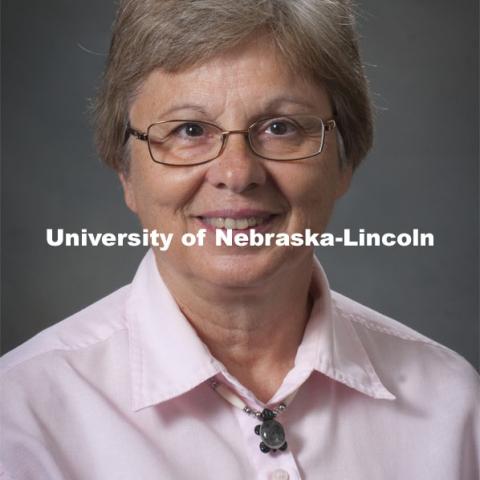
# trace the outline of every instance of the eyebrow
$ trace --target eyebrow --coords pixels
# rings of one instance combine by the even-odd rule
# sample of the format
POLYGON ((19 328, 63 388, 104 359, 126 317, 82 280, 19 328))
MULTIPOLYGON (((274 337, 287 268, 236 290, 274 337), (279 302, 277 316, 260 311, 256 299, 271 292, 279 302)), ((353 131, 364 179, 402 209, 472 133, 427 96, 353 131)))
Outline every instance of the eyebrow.
MULTIPOLYGON (((261 108, 261 112, 259 112, 252 117, 256 118, 263 115, 280 113, 277 110, 285 104, 291 104, 303 107, 311 111, 315 110, 312 104, 296 97, 287 95, 288 96, 279 96, 272 99, 261 108)), ((210 115, 208 113, 202 105, 193 103, 178 103, 180 104, 175 104, 157 116, 157 120, 165 119, 166 116, 177 111, 186 110, 193 110, 207 117, 210 115)))
POLYGON ((208 116, 208 114, 202 105, 190 103, 182 103, 180 104, 175 104, 171 106, 171 107, 157 115, 157 119, 159 120, 164 119, 165 116, 179 110, 194 110, 203 115, 208 116))
POLYGON ((308 102, 293 96, 280 96, 274 98, 267 103, 263 108, 266 114, 271 111, 273 112, 285 104, 292 104, 304 107, 310 110, 315 110, 312 104, 308 102))

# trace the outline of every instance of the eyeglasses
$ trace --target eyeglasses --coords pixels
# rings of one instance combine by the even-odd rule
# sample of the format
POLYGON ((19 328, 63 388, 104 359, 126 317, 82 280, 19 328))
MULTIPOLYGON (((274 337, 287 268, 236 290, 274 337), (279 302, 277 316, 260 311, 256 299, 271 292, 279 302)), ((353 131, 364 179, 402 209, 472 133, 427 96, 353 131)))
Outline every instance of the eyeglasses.
POLYGON ((134 129, 128 124, 125 135, 125 143, 131 135, 139 140, 147 142, 152 160, 157 163, 174 166, 190 166, 203 164, 212 161, 221 155, 225 148, 229 136, 233 134, 240 134, 244 136, 252 152, 261 158, 278 161, 288 161, 305 159, 318 155, 322 152, 325 141, 325 132, 330 131, 337 127, 334 119, 323 121, 320 117, 312 115, 293 115, 260 119, 249 126, 247 130, 236 130, 226 131, 214 124, 209 122, 193 120, 170 120, 153 123, 148 128, 146 133, 134 129))

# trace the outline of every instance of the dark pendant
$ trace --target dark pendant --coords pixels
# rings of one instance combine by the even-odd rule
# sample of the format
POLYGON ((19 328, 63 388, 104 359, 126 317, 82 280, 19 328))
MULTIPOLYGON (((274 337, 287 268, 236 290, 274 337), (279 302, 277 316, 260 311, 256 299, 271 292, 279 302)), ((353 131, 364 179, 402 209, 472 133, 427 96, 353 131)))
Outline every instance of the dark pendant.
POLYGON ((275 452, 278 449, 284 451, 287 447, 287 443, 285 440, 285 432, 283 426, 277 421, 275 419, 276 414, 272 411, 265 408, 259 418, 263 421, 263 423, 255 427, 255 433, 261 437, 260 449, 263 453, 267 453, 271 451, 275 452))

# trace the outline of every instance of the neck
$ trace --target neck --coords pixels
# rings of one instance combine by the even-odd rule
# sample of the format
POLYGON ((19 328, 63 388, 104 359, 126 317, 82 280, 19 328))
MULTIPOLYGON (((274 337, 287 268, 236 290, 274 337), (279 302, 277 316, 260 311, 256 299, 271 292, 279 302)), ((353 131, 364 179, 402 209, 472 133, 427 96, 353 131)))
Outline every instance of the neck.
POLYGON ((157 261, 158 266, 164 280, 182 311, 215 358, 224 364, 230 374, 234 376, 260 400, 266 404, 278 389, 287 373, 293 368, 297 349, 301 342, 310 311, 309 298, 308 294, 312 273, 312 257, 307 257, 286 274, 280 275, 250 289, 199 285, 189 277, 169 270, 157 261))

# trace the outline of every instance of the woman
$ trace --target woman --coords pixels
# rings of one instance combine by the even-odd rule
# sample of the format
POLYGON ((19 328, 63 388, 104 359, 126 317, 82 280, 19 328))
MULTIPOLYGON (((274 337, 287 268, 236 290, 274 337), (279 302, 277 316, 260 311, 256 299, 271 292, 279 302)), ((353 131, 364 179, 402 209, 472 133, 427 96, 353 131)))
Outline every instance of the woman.
POLYGON ((324 232, 336 199, 347 190, 354 170, 371 146, 372 126, 368 96, 355 38, 350 5, 343 1, 249 1, 125 0, 120 4, 103 85, 96 108, 99 153, 118 172, 127 204, 145 228, 175 235, 169 250, 150 249, 132 283, 45 332, 3 358, 2 457, 6 479, 188 479, 193 478, 470 479, 478 477, 478 375, 460 356, 398 323, 331 291, 311 247, 231 247, 215 245, 215 231, 277 233, 324 232), (180 240, 184 233, 196 234, 206 229, 205 245, 186 247, 180 240))

